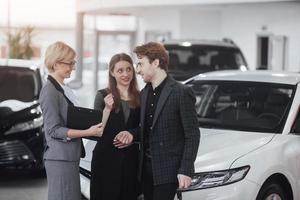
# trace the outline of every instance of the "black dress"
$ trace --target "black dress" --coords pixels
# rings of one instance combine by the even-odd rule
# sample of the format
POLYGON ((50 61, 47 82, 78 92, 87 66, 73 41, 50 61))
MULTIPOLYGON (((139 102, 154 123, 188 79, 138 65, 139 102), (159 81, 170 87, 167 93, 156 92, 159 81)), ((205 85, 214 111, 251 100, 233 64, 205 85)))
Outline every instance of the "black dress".
POLYGON ((97 143, 93 152, 91 167, 91 179, 90 194, 91 200, 136 200, 138 191, 137 177, 138 159, 138 146, 134 144, 128 147, 121 149, 114 147, 113 142, 114 137, 121 131, 133 129, 137 127, 139 123, 139 108, 131 109, 127 121, 125 120, 122 106, 120 106, 117 112, 114 108, 111 112, 105 128, 102 137, 98 139, 97 143))

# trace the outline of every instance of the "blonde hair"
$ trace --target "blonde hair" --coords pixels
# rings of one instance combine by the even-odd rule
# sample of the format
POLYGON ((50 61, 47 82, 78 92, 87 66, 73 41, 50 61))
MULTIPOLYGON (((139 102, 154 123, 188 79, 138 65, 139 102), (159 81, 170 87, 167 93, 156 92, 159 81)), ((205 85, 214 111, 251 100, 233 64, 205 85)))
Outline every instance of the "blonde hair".
POLYGON ((45 58, 44 63, 47 68, 49 72, 53 72, 54 68, 53 70, 54 65, 58 62, 67 62, 75 58, 76 54, 75 50, 66 44, 60 41, 58 41, 47 47, 45 54, 45 58))

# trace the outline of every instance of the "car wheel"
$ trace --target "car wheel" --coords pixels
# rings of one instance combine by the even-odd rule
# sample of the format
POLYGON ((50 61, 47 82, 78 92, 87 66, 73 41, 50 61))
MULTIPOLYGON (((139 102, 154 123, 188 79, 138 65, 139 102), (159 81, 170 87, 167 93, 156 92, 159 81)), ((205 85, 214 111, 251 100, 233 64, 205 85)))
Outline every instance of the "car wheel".
POLYGON ((256 199, 257 200, 287 200, 287 197, 283 189, 278 183, 272 182, 264 185, 261 189, 256 199))

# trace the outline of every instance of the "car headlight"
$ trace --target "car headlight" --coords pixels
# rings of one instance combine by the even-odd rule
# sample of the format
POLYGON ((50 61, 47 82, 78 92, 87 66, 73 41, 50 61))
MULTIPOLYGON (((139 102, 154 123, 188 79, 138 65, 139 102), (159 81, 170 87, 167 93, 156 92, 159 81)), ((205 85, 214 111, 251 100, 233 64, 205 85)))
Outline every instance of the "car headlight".
POLYGON ((241 180, 246 176, 250 168, 250 166, 246 166, 242 167, 220 171, 208 172, 198 173, 193 176, 191 186, 186 189, 183 190, 195 190, 216 187, 229 184, 240 181, 241 180))
POLYGON ((19 123, 14 125, 8 130, 3 134, 6 135, 12 134, 18 132, 20 132, 37 128, 41 126, 42 126, 43 122, 43 118, 41 114, 41 110, 39 106, 30 110, 31 115, 32 114, 36 114, 39 115, 38 117, 28 121, 19 123))

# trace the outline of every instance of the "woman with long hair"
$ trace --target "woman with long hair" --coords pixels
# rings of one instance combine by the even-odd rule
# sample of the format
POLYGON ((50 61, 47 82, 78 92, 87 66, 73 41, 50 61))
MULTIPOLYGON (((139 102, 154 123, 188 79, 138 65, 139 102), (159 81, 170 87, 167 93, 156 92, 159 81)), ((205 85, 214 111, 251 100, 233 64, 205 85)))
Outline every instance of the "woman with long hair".
POLYGON ((92 175, 91 180, 90 194, 91 200, 137 200, 137 186, 138 148, 136 144, 131 145, 124 148, 118 148, 114 146, 114 138, 120 131, 129 130, 138 127, 139 123, 140 104, 138 87, 131 57, 124 53, 113 55, 109 63, 109 76, 108 87, 105 89, 99 90, 95 98, 94 108, 103 111, 102 124, 104 128, 102 137, 98 139, 97 143, 93 152, 91 171, 92 175))

